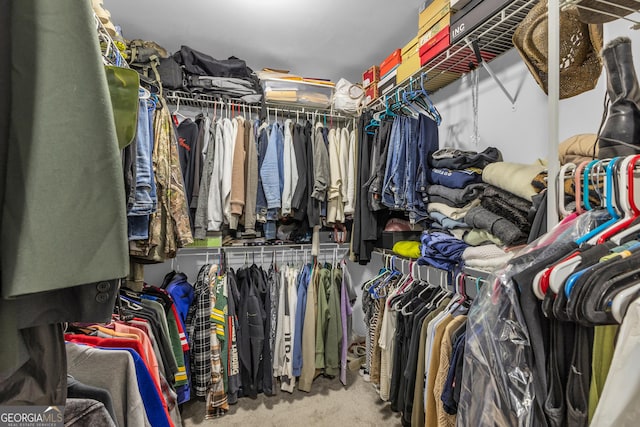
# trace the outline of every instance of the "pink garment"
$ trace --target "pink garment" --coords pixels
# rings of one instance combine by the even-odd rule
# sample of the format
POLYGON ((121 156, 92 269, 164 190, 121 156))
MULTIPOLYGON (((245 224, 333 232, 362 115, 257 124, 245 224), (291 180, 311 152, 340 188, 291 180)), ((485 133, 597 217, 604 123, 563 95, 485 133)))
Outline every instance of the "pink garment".
POLYGON ((146 361, 151 375, 159 390, 161 390, 161 385, 159 373, 159 365, 149 337, 144 331, 136 327, 117 322, 113 322, 113 325, 116 332, 120 332, 134 334, 139 337, 144 354, 140 356, 146 361))

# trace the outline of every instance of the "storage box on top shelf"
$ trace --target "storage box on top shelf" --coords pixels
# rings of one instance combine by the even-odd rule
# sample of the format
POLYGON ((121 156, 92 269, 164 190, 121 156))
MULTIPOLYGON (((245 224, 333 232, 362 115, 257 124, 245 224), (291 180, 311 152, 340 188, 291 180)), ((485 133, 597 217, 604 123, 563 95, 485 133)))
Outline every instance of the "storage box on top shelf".
POLYGON ((450 25, 451 14, 447 14, 437 22, 430 28, 420 35, 418 45, 419 48, 426 44, 445 28, 448 28, 450 25))
POLYGON ((382 81, 388 74, 391 71, 401 63, 402 61, 401 49, 395 49, 380 65, 380 77, 382 81))
POLYGON ((450 1, 448 0, 434 0, 431 4, 424 9, 419 15, 419 27, 418 35, 420 36, 426 32, 445 16, 451 14, 450 1))
POLYGON ((458 11, 465 7, 465 6, 471 2, 471 0, 450 0, 450 7, 453 12, 458 11))
POLYGON ((380 76, 379 67, 375 65, 366 70, 363 74, 363 88, 367 88, 380 80, 380 76))
POLYGON ((309 79, 295 80, 276 78, 261 79, 265 100, 269 102, 273 102, 290 103, 313 107, 327 108, 331 105, 334 89, 333 84, 328 84, 317 81, 310 81, 309 79))
POLYGON ((446 26, 433 37, 420 47, 420 58, 421 66, 423 66, 433 59, 438 55, 447 49, 450 45, 450 39, 449 28, 450 27, 446 26))
POLYGON ((454 43, 461 39, 511 3, 511 0, 473 0, 463 8, 451 16, 450 37, 451 43, 454 43))
POLYGON ((376 83, 369 86, 365 89, 364 105, 368 105, 372 102, 379 97, 379 92, 377 82, 376 83))
POLYGON ((397 71, 397 67, 394 69, 385 75, 385 76, 378 84, 378 90, 379 96, 385 95, 395 88, 396 82, 397 71))
POLYGON ((397 67, 396 82, 399 84, 420 70, 419 41, 419 37, 416 36, 402 48, 402 63, 397 67))

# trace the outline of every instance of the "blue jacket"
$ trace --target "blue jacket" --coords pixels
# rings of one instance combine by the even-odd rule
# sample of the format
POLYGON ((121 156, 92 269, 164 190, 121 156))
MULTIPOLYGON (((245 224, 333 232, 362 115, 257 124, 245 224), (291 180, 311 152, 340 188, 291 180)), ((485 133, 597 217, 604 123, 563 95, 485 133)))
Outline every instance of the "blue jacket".
POLYGON ((274 123, 271 127, 268 144, 263 163, 260 169, 260 176, 267 203, 267 208, 281 208, 280 173, 279 145, 283 143, 283 135, 281 127, 278 123, 274 123))

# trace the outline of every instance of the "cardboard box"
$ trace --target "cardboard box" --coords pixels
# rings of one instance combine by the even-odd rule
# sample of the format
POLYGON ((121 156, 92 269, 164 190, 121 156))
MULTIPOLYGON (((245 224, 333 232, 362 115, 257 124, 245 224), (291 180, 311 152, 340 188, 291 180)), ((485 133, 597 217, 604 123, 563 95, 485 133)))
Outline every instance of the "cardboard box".
POLYGON ((446 27, 450 25, 451 13, 447 13, 435 24, 429 29, 422 33, 419 39, 419 48, 425 44, 434 37, 441 31, 446 27))
POLYGON ((447 26, 433 37, 427 43, 420 47, 420 60, 421 66, 425 65, 431 60, 444 51, 450 46, 450 40, 449 27, 447 26))
POLYGON ((378 91, 380 96, 384 95, 390 92, 394 88, 396 84, 397 68, 386 75, 378 84, 378 91))
POLYGON ((391 70, 402 62, 401 49, 397 49, 391 53, 380 65, 380 75, 383 76, 387 75, 391 70))
POLYGON ((396 82, 398 84, 417 72, 420 68, 419 45, 419 38, 416 36, 402 48, 402 63, 397 67, 396 82))
POLYGON ((420 56, 418 50, 414 54, 409 56, 405 59, 403 59, 403 63, 398 66, 396 76, 396 83, 399 84, 418 72, 421 66, 420 63, 420 56))
POLYGON ((364 104, 367 105, 374 101, 374 100, 378 98, 379 94, 377 82, 374 84, 372 84, 366 88, 365 93, 364 104))
POLYGON ((413 53, 418 50, 418 48, 419 36, 417 35, 404 46, 403 46, 401 50, 401 55, 404 63, 404 59, 413 53))
POLYGON ((424 9, 419 15, 419 34, 421 34, 430 28, 444 16, 444 14, 449 13, 450 9, 450 4, 449 0, 434 0, 431 4, 424 9))
MULTIPOLYGON (((450 27, 450 34, 451 44, 456 42, 485 22, 509 4, 512 0, 483 0, 470 9, 465 8, 461 11, 453 15, 450 27)), ((473 2, 468 5, 467 6, 473 5, 473 2)))
POLYGON ((378 82, 380 78, 379 67, 375 65, 366 70, 363 74, 363 88, 366 88, 372 84, 378 82))
POLYGON ((472 0, 450 0, 450 7, 453 11, 457 11, 460 10, 466 6, 472 0))

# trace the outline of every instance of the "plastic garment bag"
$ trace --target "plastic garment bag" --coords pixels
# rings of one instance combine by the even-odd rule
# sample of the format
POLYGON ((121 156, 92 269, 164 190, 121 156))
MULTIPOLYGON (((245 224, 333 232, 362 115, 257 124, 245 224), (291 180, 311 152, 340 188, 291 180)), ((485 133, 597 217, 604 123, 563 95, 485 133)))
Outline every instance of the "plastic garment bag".
POLYGON ((536 400, 534 384, 534 366, 533 353, 529 334, 512 277, 553 253, 560 246, 569 243, 590 230, 601 221, 599 212, 589 212, 578 217, 573 221, 561 224, 528 246, 505 268, 492 274, 477 296, 468 314, 466 343, 460 399, 458 409, 457 426, 519 426, 536 427, 548 424, 536 406, 541 406, 536 400))

